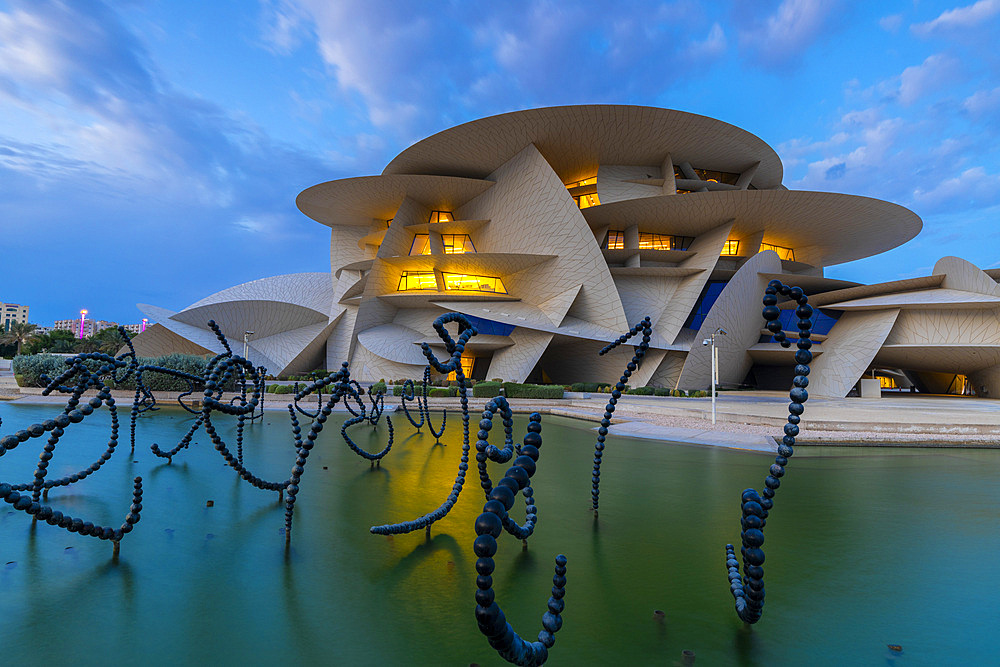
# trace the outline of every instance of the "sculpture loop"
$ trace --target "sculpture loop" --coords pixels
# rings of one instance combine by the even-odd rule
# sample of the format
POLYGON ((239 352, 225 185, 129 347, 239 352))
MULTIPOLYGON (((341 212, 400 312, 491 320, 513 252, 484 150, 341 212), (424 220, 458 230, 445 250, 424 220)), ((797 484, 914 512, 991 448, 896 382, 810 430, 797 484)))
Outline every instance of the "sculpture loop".
POLYGON ((741 551, 745 581, 740 576, 740 565, 735 556, 733 544, 726 544, 726 562, 731 592, 735 600, 736 613, 745 623, 752 624, 760 620, 764 602, 763 565, 765 558, 762 548, 764 541, 763 531, 769 512, 773 507, 773 498, 791 456, 808 393, 806 389, 812 356, 810 352, 813 308, 808 304, 808 298, 800 287, 790 287, 773 279, 765 290, 763 316, 767 323, 766 327, 783 348, 791 345, 779 321, 778 294, 797 302, 798 330, 795 375, 790 393, 789 415, 775 462, 770 467, 761 493, 752 488, 744 490, 741 496, 741 551))
MULTIPOLYGON (((513 531, 508 513, 519 491, 525 493, 530 525, 534 527, 534 507, 531 503, 529 482, 535 471, 541 445, 541 415, 533 412, 529 418, 528 430, 518 456, 495 488, 489 491, 483 511, 475 521, 476 538, 472 546, 476 555, 477 584, 475 616, 480 630, 487 638, 490 645, 507 661, 520 666, 534 666, 544 664, 548 657, 548 649, 554 645, 556 632, 562 627, 561 613, 564 608, 566 557, 560 554, 555 559, 556 566, 548 609, 542 617, 543 629, 534 643, 521 638, 506 620, 504 613, 495 600, 492 575, 495 568, 494 556, 499 548, 496 540, 503 528, 516 537, 521 536, 518 530, 513 531)), ((484 415, 479 434, 488 433, 493 414, 492 407, 497 407, 507 416, 510 412, 505 400, 493 400, 484 415)), ((487 447, 476 445, 480 453, 486 455, 487 447)), ((480 444, 486 440, 480 434, 480 444)))
MULTIPOLYGON (((374 526, 370 528, 370 533, 385 535, 407 533, 423 528, 427 528, 435 522, 446 516, 457 501, 465 480, 470 451, 468 401, 466 383, 461 364, 461 356, 466 344, 477 332, 466 317, 458 313, 447 313, 437 318, 432 325, 445 344, 449 357, 445 363, 438 360, 426 342, 422 343, 422 350, 429 363, 439 372, 447 374, 454 372, 458 381, 463 419, 463 439, 462 454, 458 472, 451 492, 444 502, 437 509, 414 520, 393 524, 374 526), (452 322, 458 323, 459 337, 457 342, 452 339, 444 325, 452 322)), ((426 370, 425 377, 430 372, 426 370)))
POLYGON ((647 316, 615 341, 601 349, 598 355, 603 355, 620 345, 626 342, 641 331, 643 335, 641 341, 621 377, 613 389, 598 431, 597 441, 595 445, 594 462, 592 474, 592 507, 595 517, 598 515, 599 501, 600 468, 608 429, 611 423, 612 414, 630 376, 638 368, 649 346, 651 335, 651 318, 647 316))

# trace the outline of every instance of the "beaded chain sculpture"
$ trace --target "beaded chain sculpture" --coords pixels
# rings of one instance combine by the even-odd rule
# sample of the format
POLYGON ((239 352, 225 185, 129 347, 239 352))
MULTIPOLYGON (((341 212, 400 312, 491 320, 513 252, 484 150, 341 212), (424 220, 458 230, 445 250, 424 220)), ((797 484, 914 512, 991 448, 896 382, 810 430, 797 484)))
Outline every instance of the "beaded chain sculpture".
POLYGON ((606 437, 617 402, 624 390, 630 376, 637 368, 648 349, 651 336, 651 319, 647 316, 614 342, 601 349, 598 355, 603 355, 627 341, 641 331, 642 338, 632 358, 612 392, 599 428, 595 449, 592 476, 592 507, 595 517, 598 516, 600 473, 600 469, 606 437))
POLYGON ((119 553, 120 542, 139 520, 142 507, 142 477, 134 478, 132 505, 121 526, 117 528, 103 526, 71 516, 42 503, 41 494, 54 487, 74 484, 90 476, 110 460, 118 444, 119 423, 116 404, 104 377, 116 384, 123 382, 138 369, 134 349, 129 345, 130 351, 116 358, 102 353, 83 353, 66 359, 68 369, 54 379, 43 376, 46 386, 41 394, 46 396, 55 391, 69 395, 65 408, 55 418, 34 424, 13 434, 0 437, 0 456, 27 441, 50 434, 40 456, 32 482, 20 484, 0 482, 0 498, 14 508, 54 526, 58 526, 72 532, 113 542, 115 556, 119 553), (106 450, 100 459, 82 471, 57 479, 46 479, 47 469, 57 445, 70 426, 78 423, 105 406, 110 413, 111 429, 106 450), (92 387, 97 394, 81 404, 82 396, 92 387), (75 379, 75 384, 65 384, 75 379))
POLYGON ((799 339, 797 343, 795 375, 790 393, 789 416, 775 462, 770 468, 761 493, 752 488, 744 490, 741 497, 741 550, 745 580, 741 579, 740 567, 731 544, 726 544, 726 562, 731 591, 735 601, 736 614, 746 623, 752 624, 761 619, 764 601, 763 566, 765 558, 762 548, 764 541, 763 529, 769 512, 773 507, 773 499, 789 459, 793 454, 793 447, 808 394, 807 389, 812 355, 810 351, 813 308, 808 303, 808 298, 799 287, 790 287, 772 279, 765 291, 763 315, 768 331, 774 334, 774 339, 787 349, 790 345, 779 321, 780 311, 777 305, 779 294, 797 302, 796 314, 798 318, 799 339))
POLYGON ((513 664, 525 666, 541 665, 548 659, 548 649, 554 645, 556 632, 562 627, 561 613, 564 608, 567 557, 558 554, 548 608, 541 619, 543 628, 535 642, 529 642, 519 636, 507 621, 503 612, 495 600, 492 575, 495 569, 494 556, 498 549, 497 539, 503 530, 517 538, 524 540, 533 533, 537 517, 530 480, 535 472, 541 445, 541 415, 532 412, 523 444, 515 448, 511 440, 511 411, 505 397, 496 397, 488 403, 482 415, 476 448, 482 483, 487 499, 482 512, 475 521, 476 538, 472 546, 476 555, 477 584, 475 616, 480 630, 500 656, 513 664), (486 442, 495 412, 500 412, 505 426, 505 447, 501 450, 486 442), (486 459, 504 463, 510 460, 515 452, 519 455, 494 488, 486 471, 486 459), (519 492, 523 495, 526 505, 526 518, 524 526, 519 526, 508 515, 519 492))
POLYGON ((400 404, 409 422, 416 428, 418 433, 425 423, 426 419, 427 386, 430 373, 430 367, 426 366, 424 373, 424 381, 422 384, 422 396, 416 393, 413 380, 409 379, 405 380, 402 386, 402 393, 400 397, 400 404), (414 419, 408 408, 408 402, 416 400, 420 421, 418 422, 414 419))
MULTIPOLYGON (((393 524, 374 526, 369 529, 372 534, 386 535, 408 533, 425 527, 428 531, 431 525, 448 514, 457 501, 465 480, 470 451, 468 398, 465 377, 461 365, 461 357, 467 343, 477 332, 466 317, 458 313, 446 313, 435 320, 432 325, 444 343, 449 357, 445 363, 438 360, 426 341, 422 345, 422 350, 430 365, 434 367, 438 372, 446 374, 454 372, 458 381, 463 423, 463 441, 462 454, 458 472, 451 492, 442 505, 435 510, 414 520, 393 524), (451 336, 444 325, 452 322, 457 322, 459 335, 457 343, 451 336)), ((429 368, 425 373, 425 383, 429 373, 429 368)), ((440 430, 444 431, 444 422, 440 430)))

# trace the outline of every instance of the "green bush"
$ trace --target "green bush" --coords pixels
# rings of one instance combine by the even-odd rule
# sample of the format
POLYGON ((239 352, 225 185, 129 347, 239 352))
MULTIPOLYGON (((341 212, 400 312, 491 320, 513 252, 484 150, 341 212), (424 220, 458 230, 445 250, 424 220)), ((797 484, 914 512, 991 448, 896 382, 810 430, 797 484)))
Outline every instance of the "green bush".
POLYGON ((15 375, 15 380, 19 387, 22 386, 27 386, 24 379, 24 375, 15 375))
POLYGON ((273 389, 273 393, 278 394, 290 394, 294 391, 292 385, 272 385, 273 389))
POLYGON ((645 386, 643 387, 639 387, 632 389, 630 389, 625 392, 626 394, 637 395, 649 396, 654 394, 654 387, 645 386))
POLYGON ((379 382, 375 383, 371 386, 371 391, 373 395, 380 391, 384 394, 386 394, 387 386, 384 380, 380 380, 379 382))
MULTIPOLYGON (((402 396, 404 393, 404 389, 403 384, 397 381, 393 386, 392 395, 395 396, 402 396)), ((417 391, 416 386, 415 388, 415 394, 417 391)))
POLYGON ((577 392, 602 392, 602 386, 608 386, 604 383, 588 382, 580 382, 570 385, 570 391, 577 392))
POLYGON ((669 394, 669 390, 665 388, 661 388, 657 387, 659 388, 655 388, 654 393, 655 396, 668 396, 669 394))
POLYGON ((40 376, 44 373, 52 379, 69 367, 65 364, 67 357, 63 357, 49 354, 36 354, 34 355, 23 355, 15 356, 12 363, 12 369, 15 375, 15 379, 21 378, 18 382, 19 386, 34 387, 44 387, 40 376))
POLYGON ((562 398, 564 391, 562 385, 546 385, 522 384, 510 382, 505 382, 503 386, 505 394, 508 398, 524 398, 545 399, 562 398))
POLYGON ((687 396, 691 397, 700 398, 709 396, 709 392, 704 390, 692 390, 687 393, 687 396))
POLYGON ((472 390, 472 396, 479 398, 492 398, 498 396, 502 383, 495 381, 484 381, 476 384, 472 390))
POLYGON ((428 390, 428 396, 434 398, 442 398, 451 396, 450 388, 440 387, 435 387, 428 390))

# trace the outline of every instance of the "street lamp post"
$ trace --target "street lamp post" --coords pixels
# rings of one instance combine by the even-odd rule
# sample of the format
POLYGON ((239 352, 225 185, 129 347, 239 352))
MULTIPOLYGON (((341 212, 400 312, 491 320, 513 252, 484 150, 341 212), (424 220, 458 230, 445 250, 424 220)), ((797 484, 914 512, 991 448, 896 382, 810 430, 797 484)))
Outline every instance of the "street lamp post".
POLYGON ((728 335, 726 331, 719 326, 709 337, 701 342, 705 346, 711 346, 711 394, 712 416, 712 424, 715 425, 717 420, 716 405, 716 389, 718 382, 718 349, 716 343, 716 336, 719 335, 723 336, 728 335))

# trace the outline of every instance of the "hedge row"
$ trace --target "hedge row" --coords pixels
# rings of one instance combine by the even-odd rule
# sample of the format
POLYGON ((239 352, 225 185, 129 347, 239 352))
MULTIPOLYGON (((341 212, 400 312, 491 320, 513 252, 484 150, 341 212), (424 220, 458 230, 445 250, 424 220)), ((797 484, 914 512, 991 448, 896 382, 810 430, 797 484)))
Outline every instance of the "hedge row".
MULTIPOLYGON (((13 361, 12 368, 21 386, 32 387, 45 387, 41 374, 54 378, 66 370, 68 357, 49 354, 19 355, 13 361)), ((138 357, 138 364, 164 367, 202 377, 207 367, 208 359, 198 355, 170 354, 156 357, 138 357)), ((186 380, 166 374, 149 371, 144 374, 144 383, 147 388, 154 391, 186 391, 190 388, 186 380)), ((108 375, 103 379, 112 389, 134 390, 136 386, 134 374, 124 382, 114 383, 108 375)), ((93 371, 97 371, 103 363, 93 360, 89 360, 84 364, 93 371)), ((115 372, 120 376, 123 371, 119 369, 115 372)))
POLYGON ((501 386, 507 398, 523 398, 546 399, 563 398, 564 389, 563 385, 546 385, 524 384, 509 382, 482 382, 473 387, 473 397, 491 398, 498 396, 501 386))

